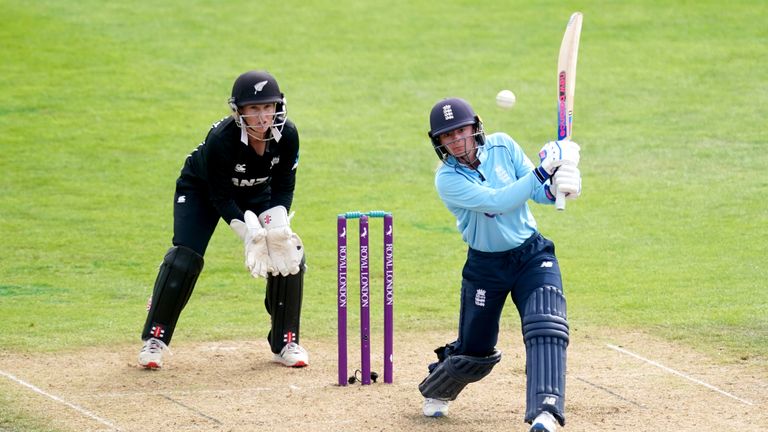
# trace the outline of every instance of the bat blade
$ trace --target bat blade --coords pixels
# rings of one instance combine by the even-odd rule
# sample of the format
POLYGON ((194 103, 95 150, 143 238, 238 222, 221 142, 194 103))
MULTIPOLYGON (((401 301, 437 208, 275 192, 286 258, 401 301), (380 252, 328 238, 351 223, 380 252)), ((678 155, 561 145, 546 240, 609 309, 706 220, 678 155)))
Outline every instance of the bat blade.
MULTIPOLYGON (((565 30, 559 52, 557 73, 558 103, 558 140, 570 140, 572 135, 574 98, 576 79, 576 69, 583 16, 580 12, 575 12, 571 16, 565 30)), ((559 192, 556 197, 556 209, 565 210, 565 195, 559 192)))

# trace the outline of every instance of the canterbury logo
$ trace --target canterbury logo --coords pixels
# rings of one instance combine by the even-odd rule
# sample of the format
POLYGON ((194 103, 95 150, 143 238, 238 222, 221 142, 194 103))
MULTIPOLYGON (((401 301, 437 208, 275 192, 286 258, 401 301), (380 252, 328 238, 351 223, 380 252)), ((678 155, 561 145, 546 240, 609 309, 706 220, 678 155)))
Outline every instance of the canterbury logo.
POLYGON ((442 108, 445 121, 446 120, 450 120, 454 119, 454 115, 453 114, 451 105, 444 105, 442 108))
POLYGON ((254 94, 258 94, 258 92, 262 91, 268 82, 267 80, 256 83, 254 86, 255 91, 254 94))

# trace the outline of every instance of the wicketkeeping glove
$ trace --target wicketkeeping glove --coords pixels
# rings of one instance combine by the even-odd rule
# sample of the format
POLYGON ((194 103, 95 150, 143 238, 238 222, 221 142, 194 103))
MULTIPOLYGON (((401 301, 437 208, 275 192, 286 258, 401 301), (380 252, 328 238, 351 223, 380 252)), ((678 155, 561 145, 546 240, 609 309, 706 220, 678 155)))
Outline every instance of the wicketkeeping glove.
POLYGON ((579 197, 581 192, 581 178, 580 171, 577 166, 570 163, 559 166, 552 179, 552 184, 550 188, 551 193, 555 196, 560 192, 564 193, 566 199, 575 199, 579 197))
POLYGON ((288 217, 286 208, 282 206, 277 206, 265 211, 259 215, 259 219, 266 231, 267 242, 269 254, 272 264, 272 274, 276 276, 278 274, 286 276, 298 273, 304 255, 303 244, 299 236, 292 231, 289 226, 290 218, 288 217))
POLYGON ((262 277, 266 278, 268 274, 272 269, 271 259, 268 251, 267 236, 267 231, 262 227, 258 218, 252 211, 249 210, 244 213, 245 222, 235 219, 231 219, 230 226, 237 235, 244 241, 245 251, 245 265, 253 277, 262 277))

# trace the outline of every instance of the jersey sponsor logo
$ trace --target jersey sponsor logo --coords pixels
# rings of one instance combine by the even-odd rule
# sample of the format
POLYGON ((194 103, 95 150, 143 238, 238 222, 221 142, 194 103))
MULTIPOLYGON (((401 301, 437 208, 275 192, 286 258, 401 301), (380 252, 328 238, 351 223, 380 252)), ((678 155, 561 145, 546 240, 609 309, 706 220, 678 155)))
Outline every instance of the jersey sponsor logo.
POLYGON ((543 261, 540 266, 540 268, 552 268, 553 266, 553 262, 551 261, 543 261))
POLYGON ((450 104, 447 104, 442 107, 443 114, 445 120, 450 120, 454 119, 454 115, 452 111, 452 108, 450 104))
POLYGON ((486 290, 480 289, 479 288, 476 292, 475 297, 475 305, 480 307, 484 307, 485 306, 486 296, 486 290))
POLYGON ((269 81, 265 80, 255 84, 254 87, 255 91, 254 94, 258 94, 261 90, 262 91, 268 82, 269 81))
POLYGON ((269 177, 262 177, 264 178, 248 179, 241 179, 233 178, 231 179, 235 187, 249 187, 265 183, 268 181, 269 177))
POLYGON ((236 164, 234 170, 238 173, 245 173, 246 171, 246 164, 236 164))

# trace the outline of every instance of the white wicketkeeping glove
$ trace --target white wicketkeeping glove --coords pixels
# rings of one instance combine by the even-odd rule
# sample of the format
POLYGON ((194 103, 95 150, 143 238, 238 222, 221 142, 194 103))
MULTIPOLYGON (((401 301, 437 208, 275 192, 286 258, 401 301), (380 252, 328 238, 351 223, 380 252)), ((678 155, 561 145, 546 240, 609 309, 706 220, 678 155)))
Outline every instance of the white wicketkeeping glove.
POLYGON ((563 140, 559 141, 552 141, 545 144, 542 148, 539 153, 542 168, 551 176, 555 172, 556 168, 564 164, 571 164, 577 166, 580 158, 580 149, 579 145, 569 140, 563 140))
POLYGON ((298 273, 304 255, 303 244, 299 236, 292 231, 289 226, 290 218, 288 217, 286 208, 282 206, 277 206, 267 210, 259 215, 259 220, 267 232, 267 243, 270 257, 272 264, 272 274, 276 276, 278 274, 286 276, 298 273))
POLYGON ((268 251, 267 236, 267 231, 262 227, 258 218, 252 211, 249 210, 244 213, 245 222, 235 219, 231 219, 230 226, 237 235, 244 241, 245 251, 245 265, 253 277, 262 277, 266 278, 272 267, 270 256, 268 251))
POLYGON ((575 199, 579 197, 581 192, 581 178, 580 171, 576 165, 569 163, 567 163, 560 166, 552 178, 552 184, 550 188, 551 193, 555 196, 560 192, 564 193, 566 199, 575 199))

